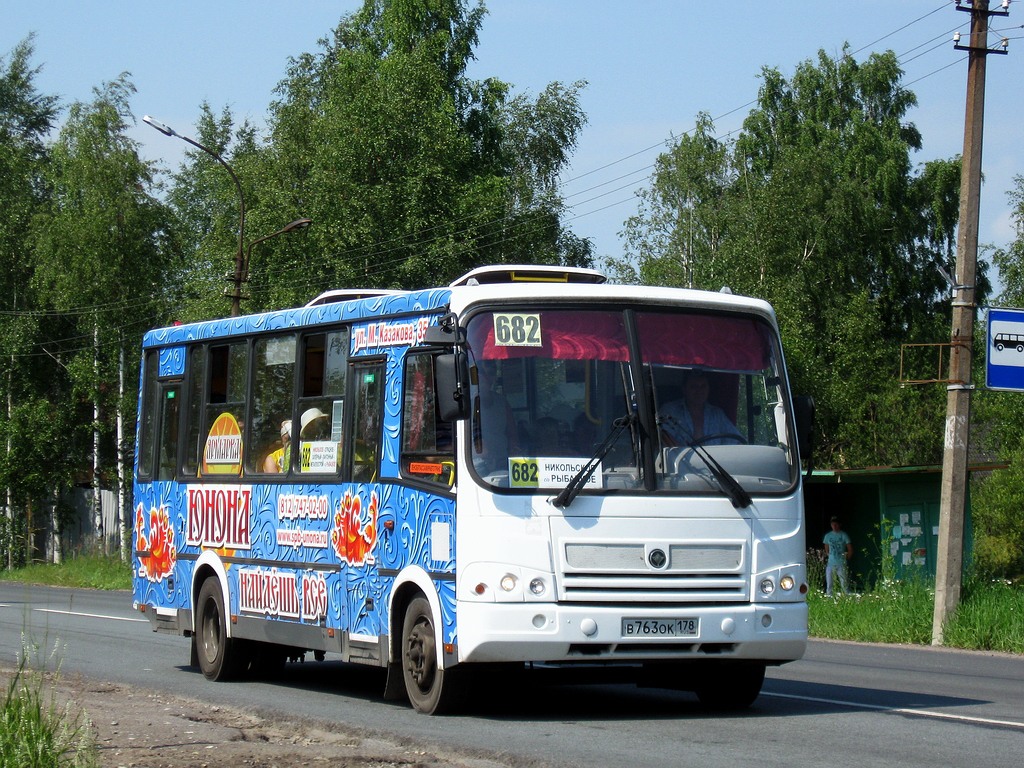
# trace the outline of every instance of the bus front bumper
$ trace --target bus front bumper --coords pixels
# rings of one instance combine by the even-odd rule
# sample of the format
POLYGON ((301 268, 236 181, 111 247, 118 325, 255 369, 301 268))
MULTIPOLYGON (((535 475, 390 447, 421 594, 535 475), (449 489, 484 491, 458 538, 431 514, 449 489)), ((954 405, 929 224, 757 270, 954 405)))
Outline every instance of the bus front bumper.
POLYGON ((521 604, 472 603, 461 600, 458 605, 458 662, 627 662, 698 659, 714 657, 782 663, 802 658, 807 642, 807 607, 805 602, 688 607, 684 604, 669 607, 631 606, 564 605, 545 603, 521 604))

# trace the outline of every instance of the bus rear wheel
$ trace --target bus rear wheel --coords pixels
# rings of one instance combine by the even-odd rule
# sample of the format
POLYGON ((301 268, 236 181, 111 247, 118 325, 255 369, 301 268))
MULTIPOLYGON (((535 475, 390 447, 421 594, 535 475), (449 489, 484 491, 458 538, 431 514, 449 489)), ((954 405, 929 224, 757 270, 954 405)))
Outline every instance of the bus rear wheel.
POLYGON ((203 582, 197 603, 197 619, 195 645, 200 668, 207 679, 215 681, 227 680, 237 676, 249 664, 241 642, 227 636, 227 615, 224 609, 223 597, 218 579, 211 576, 203 582))
POLYGON ((406 608, 403 624, 401 649, 403 677, 408 698, 414 709, 425 714, 435 714, 450 710, 460 698, 462 676, 458 670, 441 668, 438 662, 437 644, 438 639, 429 602, 421 595, 413 599, 406 608))

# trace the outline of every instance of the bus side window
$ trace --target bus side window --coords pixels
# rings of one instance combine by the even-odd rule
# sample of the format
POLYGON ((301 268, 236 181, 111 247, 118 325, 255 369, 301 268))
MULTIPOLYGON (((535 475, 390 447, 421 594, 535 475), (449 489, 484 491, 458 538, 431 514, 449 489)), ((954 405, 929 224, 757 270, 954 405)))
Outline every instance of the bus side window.
POLYGON ((371 363, 360 363, 352 366, 352 374, 354 378, 354 400, 352 446, 350 454, 353 458, 352 480, 356 482, 371 482, 377 477, 380 447, 383 409, 383 387, 385 370, 383 361, 371 363))
MULTIPOLYGON (((201 455, 205 473, 211 471, 206 465, 206 447, 219 437, 209 434, 214 431, 224 431, 235 434, 235 440, 241 439, 239 460, 252 448, 249 444, 250 436, 245 423, 245 405, 248 375, 249 346, 246 341, 209 347, 209 384, 208 395, 205 401, 206 408, 204 428, 210 432, 200 433, 201 455)), ((224 469, 218 469, 216 474, 238 474, 241 468, 233 456, 230 461, 219 460, 218 463, 224 465, 224 469)))
POLYGON ((186 418, 183 469, 183 473, 190 476, 195 476, 200 466, 205 443, 207 427, 204 423, 203 393, 206 385, 206 347, 196 346, 189 350, 187 386, 186 418))
POLYGON ((414 480, 439 483, 448 487, 453 486, 455 479, 453 424, 438 419, 433 354, 410 354, 405 359, 400 470, 402 476, 414 480))
POLYGON ((297 435, 299 469, 303 473, 335 474, 342 465, 342 433, 344 413, 349 331, 347 326, 330 332, 311 334, 303 338, 302 348, 298 406, 292 426, 294 443, 297 435))
POLYGON ((180 382, 175 383, 160 387, 161 399, 158 480, 170 480, 175 479, 177 471, 179 408, 180 382))
POLYGON ((274 454, 284 448, 282 424, 292 419, 292 404, 295 383, 296 335, 259 338, 253 346, 253 379, 248 421, 248 439, 252 449, 246 451, 245 469, 247 474, 269 471, 279 472, 290 466, 290 458, 286 461, 282 453, 274 454), (280 462, 273 459, 268 463, 267 459, 280 456, 280 462))
POLYGON ((140 413, 138 460, 138 466, 137 473, 138 479, 152 479, 154 474, 154 444, 157 418, 158 414, 158 354, 154 349, 146 353, 144 360, 145 368, 143 390, 143 401, 140 413))

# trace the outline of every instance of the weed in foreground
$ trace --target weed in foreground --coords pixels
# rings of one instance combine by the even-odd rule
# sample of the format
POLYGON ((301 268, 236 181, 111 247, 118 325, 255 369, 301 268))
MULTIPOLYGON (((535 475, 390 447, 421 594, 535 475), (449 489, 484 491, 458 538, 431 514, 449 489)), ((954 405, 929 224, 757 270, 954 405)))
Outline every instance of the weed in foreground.
POLYGON ((90 723, 79 714, 72 713, 70 704, 58 707, 55 691, 45 692, 45 676, 43 672, 32 670, 29 665, 30 654, 23 652, 16 669, 10 676, 0 711, 0 765, 22 768, 90 768, 96 765, 96 752, 90 723))

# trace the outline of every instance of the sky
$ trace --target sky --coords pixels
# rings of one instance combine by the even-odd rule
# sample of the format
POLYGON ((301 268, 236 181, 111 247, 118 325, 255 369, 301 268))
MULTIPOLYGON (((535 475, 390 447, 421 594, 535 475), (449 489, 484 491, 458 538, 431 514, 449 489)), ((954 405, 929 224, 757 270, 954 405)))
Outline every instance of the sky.
MULTIPOLYGON (((596 256, 621 256, 624 221, 636 212, 636 191, 647 186, 655 160, 668 141, 691 130, 698 112, 709 113, 721 138, 734 135, 756 102, 762 67, 776 68, 787 78, 801 62, 816 59, 819 49, 836 58, 846 44, 859 61, 874 51, 894 50, 904 71, 904 85, 916 93, 919 105, 907 115, 923 135, 923 148, 912 157, 915 163, 959 155, 963 149, 967 54, 953 49, 953 32, 969 37, 970 14, 956 9, 952 0, 490 0, 469 77, 496 77, 513 86, 513 92, 535 96, 549 83, 587 81, 580 100, 587 119, 561 189, 570 209, 568 224, 577 235, 592 239, 596 256)), ((320 50, 318 44, 361 0, 179 0, 170 3, 141 0, 0 0, 0 56, 6 60, 15 45, 35 32, 33 63, 42 68, 35 84, 42 93, 58 95, 64 105, 93 98, 93 89, 128 72, 137 91, 132 101, 137 124, 130 135, 141 143, 143 156, 175 169, 188 146, 143 124, 142 116, 149 113, 181 134, 193 136, 202 101, 260 126, 291 58, 320 50)), ((1024 68, 1024 3, 1012 3, 1007 17, 992 17, 990 45, 1007 36, 1009 54, 988 56, 987 69, 980 244, 1005 247, 1014 237, 1007 194, 1024 168, 1020 99, 1024 68)))

